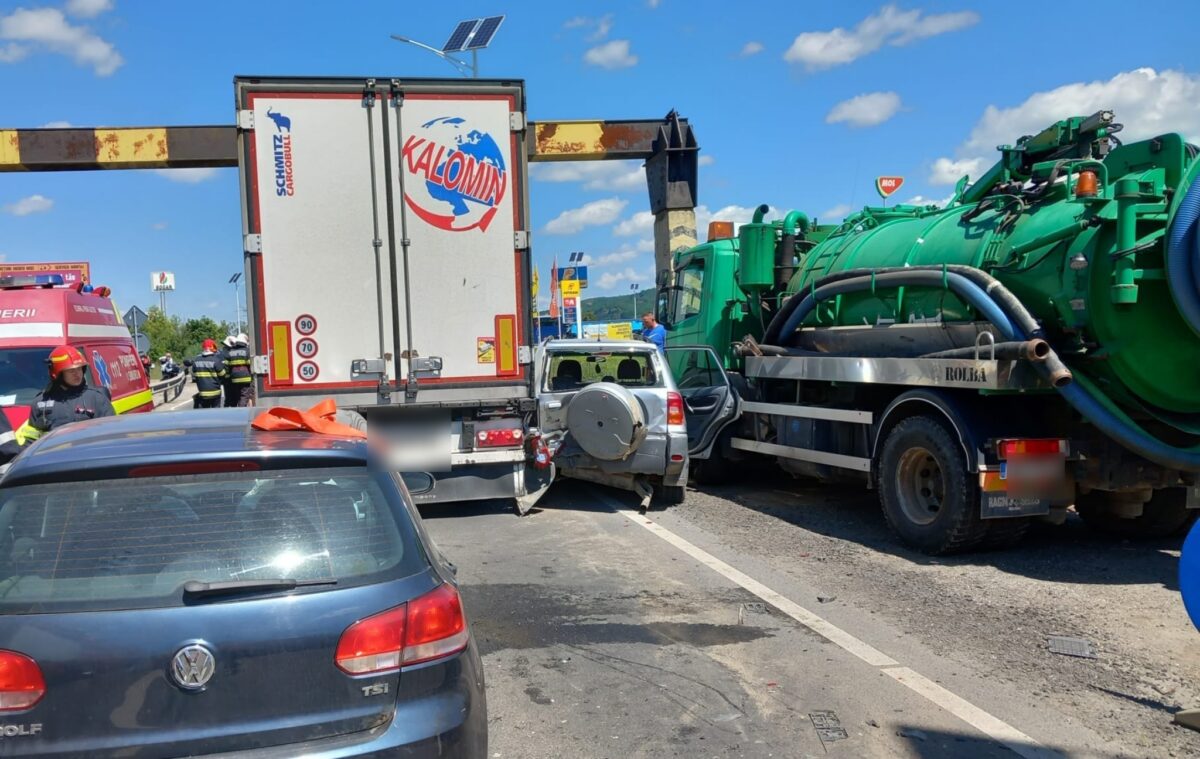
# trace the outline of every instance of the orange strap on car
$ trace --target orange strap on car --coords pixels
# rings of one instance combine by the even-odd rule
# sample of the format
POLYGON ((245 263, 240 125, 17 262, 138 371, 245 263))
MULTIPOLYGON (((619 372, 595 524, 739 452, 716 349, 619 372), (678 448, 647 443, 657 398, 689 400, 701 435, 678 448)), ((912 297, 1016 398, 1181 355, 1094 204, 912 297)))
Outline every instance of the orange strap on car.
POLYGON ((325 399, 306 411, 288 407, 274 407, 264 412, 254 419, 250 426, 256 429, 270 431, 305 431, 344 437, 367 438, 366 432, 335 421, 337 408, 334 399, 325 399))

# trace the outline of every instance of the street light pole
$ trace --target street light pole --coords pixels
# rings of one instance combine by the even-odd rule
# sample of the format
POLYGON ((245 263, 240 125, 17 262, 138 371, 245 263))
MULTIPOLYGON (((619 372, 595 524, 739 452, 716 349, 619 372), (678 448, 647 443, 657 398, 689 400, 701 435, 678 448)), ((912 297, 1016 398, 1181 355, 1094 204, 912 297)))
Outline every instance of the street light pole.
POLYGON ((234 286, 235 294, 235 321, 237 326, 237 330, 239 334, 243 332, 242 327, 240 297, 240 280, 243 273, 237 272, 229 279, 229 283, 234 286))
POLYGON ((631 284, 630 288, 633 293, 633 316, 632 320, 636 321, 638 317, 637 300, 638 292, 640 288, 640 284, 631 284))

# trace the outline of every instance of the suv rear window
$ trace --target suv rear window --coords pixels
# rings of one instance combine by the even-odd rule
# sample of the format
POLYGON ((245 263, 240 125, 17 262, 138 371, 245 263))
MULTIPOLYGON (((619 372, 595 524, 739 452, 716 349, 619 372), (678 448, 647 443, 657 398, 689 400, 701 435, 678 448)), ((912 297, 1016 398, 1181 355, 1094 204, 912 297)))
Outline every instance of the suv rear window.
POLYGON ((75 482, 0 489, 0 613, 142 608, 182 605, 182 585, 189 580, 204 582, 264 579, 336 580, 338 589, 416 574, 429 564, 414 535, 414 527, 393 482, 360 467, 75 482))
POLYGON ((652 359, 653 353, 648 351, 590 352, 557 352, 550 354, 547 378, 548 389, 553 391, 574 390, 598 382, 613 382, 628 387, 650 388, 663 386, 652 359))

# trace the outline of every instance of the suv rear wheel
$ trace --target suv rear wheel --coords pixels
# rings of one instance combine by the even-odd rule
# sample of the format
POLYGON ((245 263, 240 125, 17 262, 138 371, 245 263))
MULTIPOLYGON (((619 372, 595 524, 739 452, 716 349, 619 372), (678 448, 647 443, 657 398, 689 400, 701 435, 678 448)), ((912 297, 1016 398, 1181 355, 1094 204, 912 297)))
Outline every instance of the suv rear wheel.
POLYGON ((654 486, 654 495, 653 500, 664 505, 679 505, 685 502, 686 496, 686 487, 682 485, 673 485, 671 486, 659 484, 654 486))

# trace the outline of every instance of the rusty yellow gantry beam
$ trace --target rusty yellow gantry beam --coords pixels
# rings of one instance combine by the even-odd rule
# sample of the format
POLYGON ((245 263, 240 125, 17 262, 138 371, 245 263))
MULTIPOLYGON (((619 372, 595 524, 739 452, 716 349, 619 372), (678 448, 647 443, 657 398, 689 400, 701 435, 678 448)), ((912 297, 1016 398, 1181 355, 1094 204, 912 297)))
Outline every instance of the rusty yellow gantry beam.
MULTIPOLYGON (((698 148, 688 122, 673 111, 663 119, 614 121, 548 121, 528 123, 533 137, 528 142, 528 159, 535 162, 644 159, 651 210, 655 216, 655 259, 660 283, 669 278, 671 253, 696 244, 695 214, 698 158, 698 148)), ((78 171, 104 169, 127 169, 237 167, 237 126, 187 126, 41 129, 0 129, 0 172, 78 171)))

